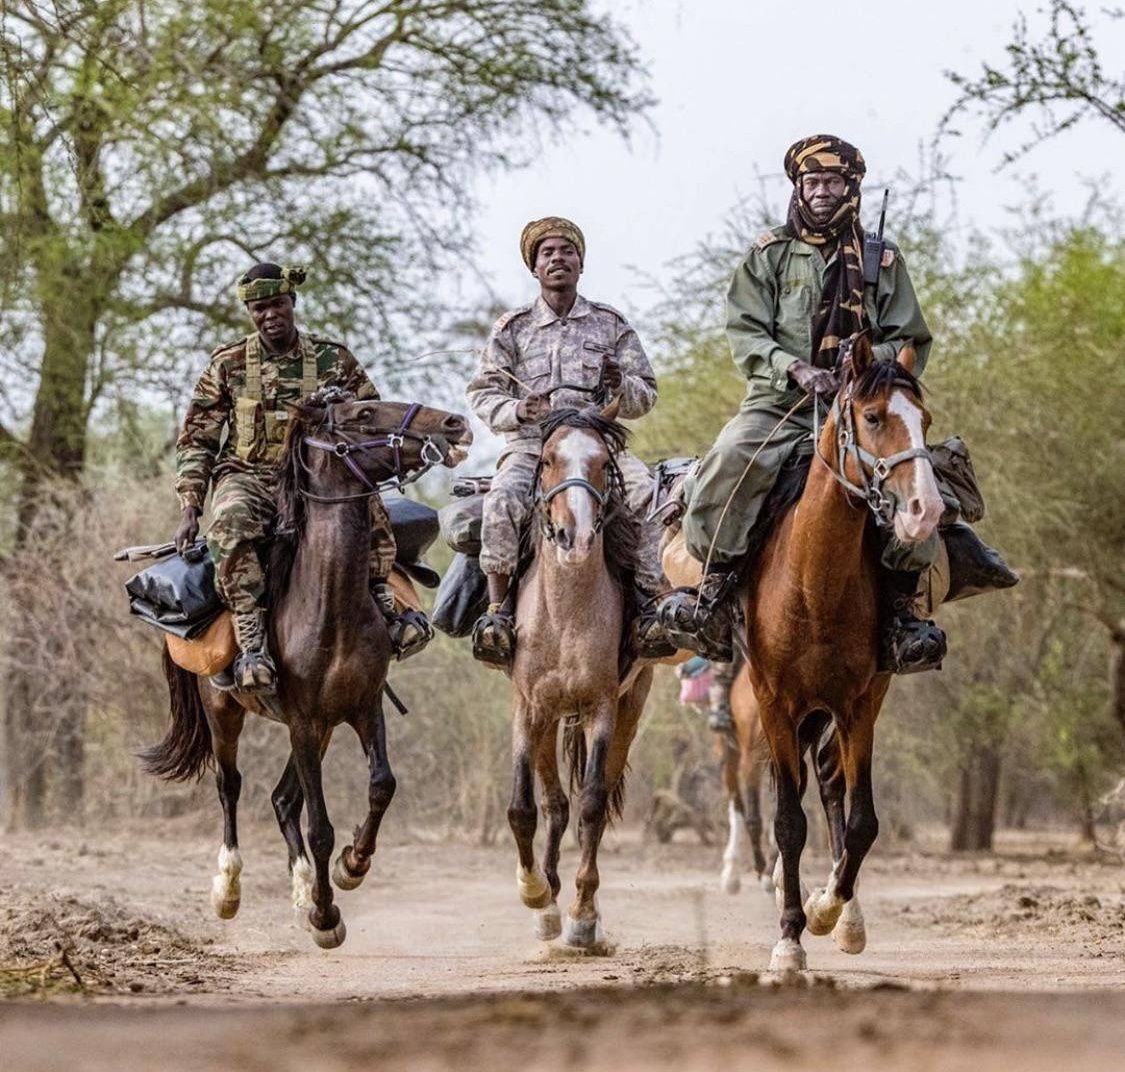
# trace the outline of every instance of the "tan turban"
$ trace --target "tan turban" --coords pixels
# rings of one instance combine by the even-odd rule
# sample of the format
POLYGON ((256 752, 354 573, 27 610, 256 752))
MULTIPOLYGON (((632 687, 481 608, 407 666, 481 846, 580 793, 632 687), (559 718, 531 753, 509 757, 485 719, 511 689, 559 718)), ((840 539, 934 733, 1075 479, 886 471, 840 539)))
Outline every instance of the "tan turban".
POLYGON ((578 251, 580 261, 584 262, 585 252, 585 241, 583 233, 577 225, 565 218, 552 216, 532 221, 525 226, 520 238, 520 250, 524 261, 528 268, 533 270, 538 246, 546 237, 561 237, 571 242, 578 251))
POLYGON ((306 267, 295 265, 288 265, 281 268, 280 278, 249 278, 245 275, 239 279, 235 289, 239 300, 244 303, 281 294, 292 293, 304 282, 307 276, 306 267))

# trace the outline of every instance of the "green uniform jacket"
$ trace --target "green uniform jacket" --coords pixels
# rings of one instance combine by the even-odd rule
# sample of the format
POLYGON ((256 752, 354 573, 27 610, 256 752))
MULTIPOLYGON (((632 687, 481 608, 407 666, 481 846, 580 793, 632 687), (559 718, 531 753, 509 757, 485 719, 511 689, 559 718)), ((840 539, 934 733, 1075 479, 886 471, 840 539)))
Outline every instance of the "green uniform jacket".
MULTIPOLYGON (((819 249, 787 234, 780 226, 761 234, 734 275, 728 293, 727 331, 734 362, 748 379, 748 392, 742 408, 753 407, 756 401, 791 406, 801 394, 785 373, 794 360, 810 361, 812 318, 820 303, 827 264, 819 249)), ((887 242, 877 285, 865 287, 865 306, 872 328, 876 359, 893 358, 907 341, 913 340, 918 354, 918 372, 925 366, 932 338, 921 311, 901 253, 893 243, 887 242)))

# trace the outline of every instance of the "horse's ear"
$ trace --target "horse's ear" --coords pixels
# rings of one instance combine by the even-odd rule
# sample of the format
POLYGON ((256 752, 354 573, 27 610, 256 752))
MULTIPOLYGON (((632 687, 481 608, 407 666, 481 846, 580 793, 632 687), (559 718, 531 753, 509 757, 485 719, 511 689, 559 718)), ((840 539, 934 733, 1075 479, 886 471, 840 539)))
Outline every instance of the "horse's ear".
POLYGON ((600 415, 608 421, 616 421, 619 413, 621 400, 620 395, 615 395, 606 406, 600 410, 600 415))
POLYGON ((897 357, 897 362, 912 375, 916 374, 917 356, 917 351, 912 341, 907 341, 901 349, 897 357))
POLYGON ((870 366, 874 360, 873 351, 869 335, 866 331, 853 336, 849 357, 852 375, 857 377, 863 374, 870 366))
POLYGON ((327 408, 325 403, 314 396, 293 403, 283 402, 283 406, 289 413, 291 418, 308 422, 322 420, 327 408))

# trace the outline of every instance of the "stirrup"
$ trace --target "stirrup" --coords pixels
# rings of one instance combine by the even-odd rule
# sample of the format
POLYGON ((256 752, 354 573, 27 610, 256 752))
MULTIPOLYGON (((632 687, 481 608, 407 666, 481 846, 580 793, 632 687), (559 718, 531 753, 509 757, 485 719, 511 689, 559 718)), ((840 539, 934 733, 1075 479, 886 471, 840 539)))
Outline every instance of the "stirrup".
POLYGON ((889 626, 883 641, 879 671, 903 675, 941 668, 947 649, 946 634, 932 620, 915 618, 911 615, 896 614, 889 626))
POLYGON ((506 670, 510 669, 514 657, 515 641, 515 631, 513 622, 510 616, 499 611, 490 609, 487 613, 481 616, 474 625, 472 633, 472 652, 474 658, 489 666, 506 670))
POLYGON ((402 612, 388 616, 387 624, 389 637, 397 660, 401 661, 423 650, 433 638, 433 629, 426 615, 412 608, 407 608, 402 612))
POLYGON ((649 596, 638 590, 639 608, 633 624, 633 646, 638 659, 658 660, 674 655, 678 649, 667 636, 660 620, 659 609, 659 596, 649 596))
POLYGON ((265 650, 253 650, 241 653, 235 660, 232 669, 235 690, 252 695, 276 692, 277 682, 277 671, 272 659, 265 650))

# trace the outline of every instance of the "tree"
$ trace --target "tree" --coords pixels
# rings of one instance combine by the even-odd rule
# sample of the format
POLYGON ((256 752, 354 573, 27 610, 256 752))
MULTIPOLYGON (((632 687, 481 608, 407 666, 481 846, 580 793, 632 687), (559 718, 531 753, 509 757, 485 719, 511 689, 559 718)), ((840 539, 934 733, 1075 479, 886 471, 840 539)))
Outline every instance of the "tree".
MULTIPOLYGON (((91 416, 104 401, 146 389, 182 390, 187 360, 196 366, 208 346, 244 329, 228 290, 240 267, 267 254, 310 262, 323 326, 345 333, 360 354, 390 350, 433 320, 432 281, 468 244, 469 178, 475 171, 523 162, 540 138, 579 108, 621 129, 648 101, 635 48, 616 22, 590 12, 587 0, 203 0, 189 5, 168 0, 8 0, 0 10, 0 351, 0 455, 16 466, 20 486, 17 540, 26 539, 52 480, 74 481, 83 471, 91 416)), ((17 682, 8 693, 18 704, 27 690, 17 682)))
MULTIPOLYGON (((957 135, 952 123, 959 114, 976 113, 984 118, 988 135, 1029 114, 1034 118, 1031 137, 1003 155, 1001 167, 1011 163, 1039 145, 1089 118, 1101 119, 1119 134, 1125 134, 1125 77, 1107 75, 1084 7, 1062 0, 1049 0, 1047 29, 1041 39, 1034 39, 1026 16, 1021 14, 1014 27, 1013 40, 1006 46, 1007 65, 984 64, 979 74, 973 77, 947 70, 946 75, 960 93, 944 117, 938 132, 957 135)), ((1125 12, 1113 9, 1104 13, 1109 20, 1125 19, 1125 12)))

